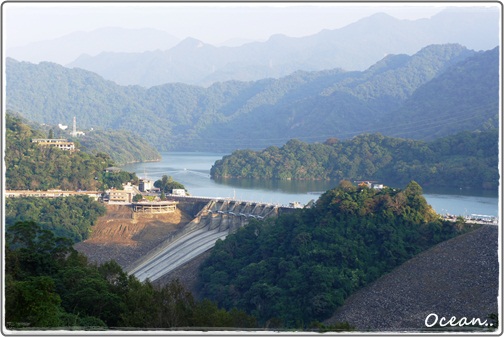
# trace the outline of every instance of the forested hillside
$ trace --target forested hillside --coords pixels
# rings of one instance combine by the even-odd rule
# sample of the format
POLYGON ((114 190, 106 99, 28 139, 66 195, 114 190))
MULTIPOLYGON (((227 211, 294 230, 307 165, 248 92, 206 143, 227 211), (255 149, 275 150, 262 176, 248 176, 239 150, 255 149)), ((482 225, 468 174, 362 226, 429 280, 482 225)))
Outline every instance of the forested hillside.
POLYGON ((165 84, 147 89, 134 86, 120 86, 82 69, 68 69, 58 65, 44 62, 37 65, 8 59, 6 65, 6 94, 8 107, 21 112, 26 117, 39 123, 57 124, 76 116, 82 129, 127 130, 136 133, 160 150, 229 151, 248 148, 263 149, 271 145, 279 146, 294 138, 309 141, 323 141, 329 137, 348 138, 364 132, 380 132, 385 135, 400 133, 401 137, 423 139, 464 130, 474 131, 497 127, 498 105, 498 48, 485 52, 475 52, 458 45, 431 45, 412 55, 389 55, 366 71, 348 71, 337 69, 315 72, 300 72, 278 79, 267 79, 254 82, 229 81, 215 84, 207 88, 178 84, 165 84), (441 120, 433 117, 430 123, 426 117, 441 115, 447 117, 441 120), (475 116, 468 120, 469 113, 475 116), (413 129, 416 121, 421 122, 413 129))
MULTIPOLYGON (((40 124, 25 120, 30 126, 45 135, 44 137, 51 135, 55 138, 62 138, 77 142, 80 146, 80 150, 90 154, 102 153, 106 153, 116 165, 123 165, 129 163, 151 161, 159 161, 161 157, 158 151, 143 138, 133 131, 121 130, 86 130, 83 135, 75 137, 71 136, 69 129, 63 130, 57 126, 44 123, 40 124)), ((20 114, 12 111, 7 112, 15 116, 20 114)))
POLYGON ((106 211, 105 207, 100 203, 86 196, 70 196, 63 198, 6 198, 5 209, 5 226, 9 228, 19 222, 35 222, 44 230, 49 230, 56 236, 69 239, 74 243, 80 242, 87 239, 98 217, 104 215, 106 211))
POLYGON ((21 190, 43 190, 52 189, 75 190, 96 190, 112 188, 122 189, 122 183, 129 181, 134 181, 138 179, 134 173, 123 172, 117 173, 107 173, 104 169, 115 164, 108 155, 102 152, 91 154, 81 151, 70 152, 54 148, 43 148, 32 142, 32 138, 46 138, 47 136, 32 128, 20 119, 10 114, 6 114, 6 149, 5 154, 6 176, 6 189, 21 190))
POLYGON ((202 265, 200 277, 203 296, 210 298, 227 308, 236 307, 254 315, 260 323, 276 328, 308 329, 316 321, 321 321, 331 315, 351 293, 371 282, 425 249, 461 233, 468 229, 464 224, 441 221, 422 196, 422 189, 416 182, 412 182, 403 190, 389 188, 377 190, 366 187, 356 187, 348 181, 342 181, 338 187, 323 194, 313 208, 301 210, 289 215, 281 216, 271 221, 252 221, 236 233, 217 243, 209 258, 202 265))
POLYGON ((469 58, 455 65, 416 90, 397 111, 391 112, 389 116, 395 122, 387 128, 381 129, 391 136, 407 137, 417 139, 433 139, 442 137, 453 133, 453 129, 460 129, 470 130, 469 125, 478 125, 480 130, 486 130, 498 127, 498 114, 492 113, 498 110, 499 102, 495 100, 500 91, 499 84, 499 73, 494 70, 498 68, 499 61, 498 54, 500 49, 496 48, 488 52, 482 54, 478 57, 469 58))
POLYGON ((31 331, 52 329, 56 330, 103 331, 114 328, 127 330, 148 329, 208 329, 212 327, 228 328, 257 328, 255 319, 236 309, 228 311, 218 308, 216 304, 208 300, 197 302, 187 290, 177 281, 156 289, 150 282, 140 282, 133 276, 128 276, 116 262, 110 261, 99 266, 89 263, 86 257, 72 248, 71 241, 55 235, 50 230, 42 229, 35 221, 18 222, 6 231, 5 258, 5 308, 4 315, 6 327, 10 330, 27 330, 31 331))
POLYGON ((88 132, 85 136, 77 138, 85 151, 91 153, 97 153, 101 152, 109 154, 116 165, 122 165, 128 163, 151 161, 159 161, 161 157, 157 150, 145 142, 143 138, 128 131, 116 131, 112 130, 108 131, 97 131, 88 132))
POLYGON ((325 143, 310 144, 295 140, 290 141, 280 148, 273 146, 261 151, 238 150, 216 162, 211 169, 212 179, 232 178, 294 180, 377 180, 404 185, 412 179, 425 186, 485 189, 497 189, 499 185, 498 158, 499 152, 499 138, 497 130, 483 132, 465 132, 428 142, 388 137, 378 134, 368 134, 341 141, 335 138, 328 139, 325 143))
MULTIPOLYGON (((129 276, 113 261, 100 265, 88 263, 87 258, 73 249, 72 244, 87 239, 97 218, 106 212, 104 205, 86 196, 68 196, 59 198, 7 198, 5 208, 6 239, 5 244, 5 324, 9 330, 45 330, 50 329, 103 330, 109 328, 126 329, 147 328, 204 327, 257 328, 255 319, 236 309, 228 311, 218 308, 216 304, 208 300, 197 302, 179 282, 173 282, 163 287, 156 288, 149 282, 140 282, 133 276, 129 276)), ((6 114, 6 189, 107 189, 111 187, 122 188, 122 182, 137 180, 136 175, 127 172, 107 173, 103 170, 114 163, 105 153, 91 155, 81 151, 72 152, 54 148, 43 148, 30 141, 34 138, 44 138, 45 134, 33 129, 20 118, 6 114)))

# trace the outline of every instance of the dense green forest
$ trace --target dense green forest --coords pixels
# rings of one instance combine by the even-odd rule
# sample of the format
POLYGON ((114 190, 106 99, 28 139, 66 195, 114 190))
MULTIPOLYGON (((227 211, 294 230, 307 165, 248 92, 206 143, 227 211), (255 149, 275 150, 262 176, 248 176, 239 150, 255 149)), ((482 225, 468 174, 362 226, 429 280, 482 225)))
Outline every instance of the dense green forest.
POLYGON ((138 180, 135 174, 126 172, 112 173, 105 172, 105 168, 115 165, 114 161, 106 154, 101 152, 90 154, 83 151, 70 152, 54 148, 43 148, 32 142, 32 138, 47 138, 47 136, 29 126, 26 121, 8 113, 6 117, 6 147, 5 152, 6 174, 6 189, 21 190, 25 189, 36 190, 58 189, 69 190, 102 190, 114 187, 122 190, 122 183, 130 181, 134 182, 138 180))
POLYGON ((106 211, 105 207, 101 204, 86 196, 70 196, 62 198, 6 198, 5 211, 5 225, 8 228, 18 222, 32 221, 37 223, 43 230, 49 230, 57 236, 63 237, 71 239, 75 243, 87 239, 92 227, 99 216, 104 215, 106 211))
POLYGON ((106 153, 116 165, 121 165, 129 163, 149 161, 160 161, 160 155, 158 151, 135 132, 124 130, 90 130, 85 132, 85 134, 77 137, 71 137, 69 130, 62 130, 57 126, 44 123, 40 124, 24 119, 20 113, 11 110, 7 110, 8 114, 17 118, 29 125, 32 129, 37 130, 39 135, 43 138, 58 138, 67 139, 75 142, 79 144, 79 149, 89 154, 106 153))
POLYGON ((196 302, 192 296, 177 280, 162 287, 155 287, 149 282, 140 283, 134 276, 128 276, 114 260, 99 266, 88 263, 87 258, 72 248, 72 241, 66 238, 55 236, 52 231, 43 229, 35 222, 17 222, 6 231, 5 260, 5 321, 7 329, 45 330, 49 329, 80 330, 104 330, 108 328, 127 329, 190 329, 233 328, 256 328, 256 322, 254 318, 237 309, 227 310, 219 309, 215 303, 208 300, 196 302))
POLYGON ((200 283, 202 295, 214 300, 225 308, 237 307, 256 317, 260 323, 271 327, 303 329, 312 326, 312 321, 320 321, 331 316, 350 294, 381 276, 420 252, 442 241, 471 229, 461 222, 454 223, 440 220, 422 195, 422 188, 415 182, 410 182, 404 190, 387 188, 380 190, 357 186, 343 180, 338 187, 323 194, 316 203, 315 207, 301 210, 267 221, 253 221, 222 241, 218 241, 210 256, 203 264, 200 271, 200 283))
POLYGON ((334 69, 313 72, 299 71, 278 79, 266 79, 248 82, 232 81, 216 83, 206 88, 177 83, 144 88, 137 86, 121 86, 82 69, 71 69, 47 62, 33 64, 6 59, 6 103, 8 108, 22 112, 23 116, 38 123, 57 124, 76 116, 82 129, 124 130, 136 134, 159 150, 230 152, 237 149, 263 149, 271 145, 279 146, 291 139, 322 142, 329 137, 346 139, 365 132, 428 140, 465 130, 472 131, 498 127, 499 99, 499 49, 477 52, 456 44, 426 46, 413 55, 389 55, 365 71, 349 71, 334 69))
POLYGON ((116 165, 121 165, 134 162, 159 161, 161 157, 157 150, 145 142, 143 138, 128 131, 103 131, 97 130, 95 131, 87 132, 86 135, 77 139, 82 146, 82 150, 91 153, 105 153, 109 155, 116 165))
POLYGON ((483 131, 498 128, 499 124, 499 114, 494 112, 499 110, 499 101, 494 100, 500 93, 499 78, 499 72, 494 71, 498 61, 495 57, 500 50, 497 48, 491 51, 483 53, 476 57, 467 58, 453 66, 447 71, 440 74, 434 78, 427 84, 420 86, 404 103, 399 109, 384 116, 385 120, 393 121, 389 127, 380 132, 386 133, 390 136, 431 140, 444 137, 461 131, 458 126, 472 124, 478 127, 471 129, 464 126, 463 130, 478 130, 483 131))
POLYGON ((409 180, 414 180, 425 186, 459 187, 481 189, 497 189, 499 181, 498 164, 498 129, 482 132, 463 132, 428 142, 388 137, 378 134, 364 134, 345 141, 332 138, 323 143, 308 144, 297 140, 291 140, 280 148, 273 146, 261 151, 238 150, 216 162, 211 169, 211 175, 213 179, 230 178, 259 179, 334 180, 377 180, 405 185, 409 180))

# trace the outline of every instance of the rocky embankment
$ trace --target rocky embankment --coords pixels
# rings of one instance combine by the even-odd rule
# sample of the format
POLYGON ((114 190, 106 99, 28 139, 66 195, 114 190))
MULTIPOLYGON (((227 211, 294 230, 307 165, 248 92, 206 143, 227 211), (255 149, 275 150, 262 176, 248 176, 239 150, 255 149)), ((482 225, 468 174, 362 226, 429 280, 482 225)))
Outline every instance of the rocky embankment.
POLYGON ((90 261, 99 263, 99 264, 113 259, 125 268, 138 259, 143 256, 163 242, 170 234, 184 226, 193 219, 190 215, 178 208, 174 213, 148 215, 134 216, 131 207, 123 205, 107 205, 107 212, 105 216, 99 218, 93 229, 88 239, 75 245, 74 248, 88 257, 90 261))
MULTIPOLYGON (((498 313, 499 264, 498 257, 498 226, 484 226, 478 229, 439 244, 409 260, 378 280, 349 297, 345 304, 329 319, 323 322, 327 324, 346 321, 360 330, 373 331, 417 331, 426 329, 425 320, 432 313, 436 314, 439 322, 442 316, 448 320, 454 315, 458 321, 464 317, 468 320, 479 317, 483 323, 489 314, 498 313)), ((430 316, 429 325, 434 323, 435 316, 430 316)))

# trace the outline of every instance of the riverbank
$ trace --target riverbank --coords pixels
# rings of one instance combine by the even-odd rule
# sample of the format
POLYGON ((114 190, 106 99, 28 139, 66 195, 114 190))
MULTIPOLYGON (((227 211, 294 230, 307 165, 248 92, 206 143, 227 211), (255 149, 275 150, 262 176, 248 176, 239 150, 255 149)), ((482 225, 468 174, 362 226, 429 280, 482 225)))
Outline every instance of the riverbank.
MULTIPOLYGON (((337 186, 339 182, 333 181, 259 181, 230 179, 226 180, 214 180, 209 178, 210 169, 216 160, 222 159, 224 154, 219 153, 161 152, 162 161, 153 163, 141 163, 122 166, 125 171, 140 173, 152 180, 160 179, 165 174, 173 177, 173 179, 183 184, 192 196, 205 196, 215 198, 221 197, 284 205, 294 202, 306 204, 312 200, 318 199, 319 195, 307 193, 317 191, 324 192, 337 186)), ((437 213, 444 214, 449 213, 463 216, 473 214, 483 214, 493 216, 498 216, 499 206, 497 193, 464 189, 457 189, 435 188, 424 188, 424 196, 437 213)), ((386 186, 389 182, 383 182, 386 186)))

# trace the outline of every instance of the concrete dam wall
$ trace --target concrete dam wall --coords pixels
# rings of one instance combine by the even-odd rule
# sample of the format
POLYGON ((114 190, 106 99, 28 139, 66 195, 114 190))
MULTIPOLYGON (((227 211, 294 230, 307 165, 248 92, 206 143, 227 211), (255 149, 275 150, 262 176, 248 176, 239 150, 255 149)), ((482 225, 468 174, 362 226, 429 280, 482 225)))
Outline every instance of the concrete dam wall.
MULTIPOLYGON (((125 269, 129 275, 133 274, 141 281, 149 280, 153 281, 169 273, 178 267, 212 248, 218 239, 222 239, 248 223, 250 219, 262 220, 271 217, 277 217, 281 209, 278 205, 217 199, 208 201, 206 205, 198 212, 193 220, 181 229, 171 234, 163 243, 143 257, 125 269)), ((194 207, 186 205, 179 200, 180 207, 194 207)))

